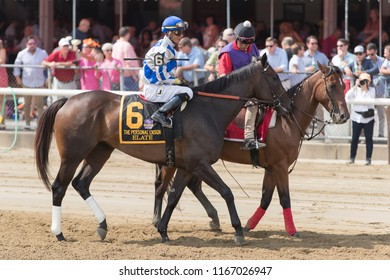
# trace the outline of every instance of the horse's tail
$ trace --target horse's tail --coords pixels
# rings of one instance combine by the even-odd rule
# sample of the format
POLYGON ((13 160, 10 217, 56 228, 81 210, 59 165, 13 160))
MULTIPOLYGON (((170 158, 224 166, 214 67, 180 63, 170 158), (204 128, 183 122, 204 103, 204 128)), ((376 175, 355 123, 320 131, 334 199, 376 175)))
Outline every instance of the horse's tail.
POLYGON ((68 98, 64 98, 55 102, 45 110, 40 118, 37 128, 35 138, 34 144, 35 154, 35 160, 38 173, 46 188, 50 191, 51 189, 51 184, 49 180, 48 169, 48 159, 49 151, 52 139, 53 129, 55 118, 57 113, 63 106, 67 102, 68 98))

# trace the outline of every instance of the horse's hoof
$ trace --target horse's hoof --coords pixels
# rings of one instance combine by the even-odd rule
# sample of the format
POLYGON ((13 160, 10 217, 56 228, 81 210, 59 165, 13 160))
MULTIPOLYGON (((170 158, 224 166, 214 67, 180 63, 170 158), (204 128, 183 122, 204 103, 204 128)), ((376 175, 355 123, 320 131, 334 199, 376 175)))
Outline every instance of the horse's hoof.
POLYGON ((251 229, 249 227, 245 226, 243 229, 243 232, 247 232, 246 233, 250 231, 251 229))
POLYGON ((162 243, 169 242, 170 240, 168 236, 164 237, 162 237, 162 243))
POLYGON ((107 234, 107 230, 103 228, 99 227, 97 228, 97 232, 101 240, 104 240, 106 238, 107 234))
POLYGON ((162 243, 164 243, 168 241, 170 241, 169 236, 168 238, 167 231, 165 230, 159 230, 160 235, 162 239, 162 243))
POLYGON ((62 232, 60 234, 56 235, 57 240, 60 241, 66 241, 66 240, 62 232))
POLYGON ((220 226, 219 222, 210 221, 209 225, 211 229, 211 230, 215 231, 219 231, 220 230, 220 226))
POLYGON ((240 245, 244 245, 245 242, 244 237, 245 236, 235 236, 234 240, 236 244, 237 245, 242 246, 240 245))
POLYGON ((153 221, 152 223, 156 230, 157 229, 158 229, 160 222, 161 221, 153 221))
POLYGON ((296 233, 290 235, 290 237, 295 238, 300 238, 300 236, 298 232, 294 232, 296 233))

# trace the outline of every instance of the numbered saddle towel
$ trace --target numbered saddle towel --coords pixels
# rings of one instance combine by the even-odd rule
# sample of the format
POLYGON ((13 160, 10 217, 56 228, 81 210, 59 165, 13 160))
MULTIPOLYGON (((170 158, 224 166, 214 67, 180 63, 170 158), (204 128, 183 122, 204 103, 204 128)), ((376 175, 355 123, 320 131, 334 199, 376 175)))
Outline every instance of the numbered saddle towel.
MULTIPOLYGON (((153 121, 150 116, 158 109, 160 104, 153 103, 145 101, 137 94, 133 95, 126 95, 122 97, 119 115, 119 139, 121 144, 160 144, 165 143, 164 131, 161 124, 153 121)), ((174 139, 181 139, 181 126, 180 109, 174 115, 174 139)))

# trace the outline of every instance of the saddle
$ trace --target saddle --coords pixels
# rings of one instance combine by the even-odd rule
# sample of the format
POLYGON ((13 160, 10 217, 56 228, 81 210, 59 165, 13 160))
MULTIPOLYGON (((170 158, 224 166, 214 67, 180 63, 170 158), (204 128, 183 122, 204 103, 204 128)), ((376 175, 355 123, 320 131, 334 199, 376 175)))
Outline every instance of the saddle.
MULTIPOLYGON (((276 116, 275 111, 271 108, 266 107, 265 109, 260 111, 256 119, 256 128, 258 140, 261 142, 265 142, 266 135, 269 128, 274 126, 276 116)), ((246 108, 243 108, 233 121, 234 122, 230 123, 225 132, 225 140, 229 141, 240 142, 244 142, 244 134, 245 118, 246 108)))

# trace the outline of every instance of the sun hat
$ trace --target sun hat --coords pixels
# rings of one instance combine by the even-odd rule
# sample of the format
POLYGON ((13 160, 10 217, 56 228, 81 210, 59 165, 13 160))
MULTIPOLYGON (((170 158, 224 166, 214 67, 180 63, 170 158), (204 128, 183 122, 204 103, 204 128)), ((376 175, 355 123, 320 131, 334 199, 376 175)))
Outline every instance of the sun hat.
POLYGON ((368 79, 367 80, 371 81, 371 77, 370 74, 366 73, 361 73, 359 77, 360 82, 362 80, 368 79))

